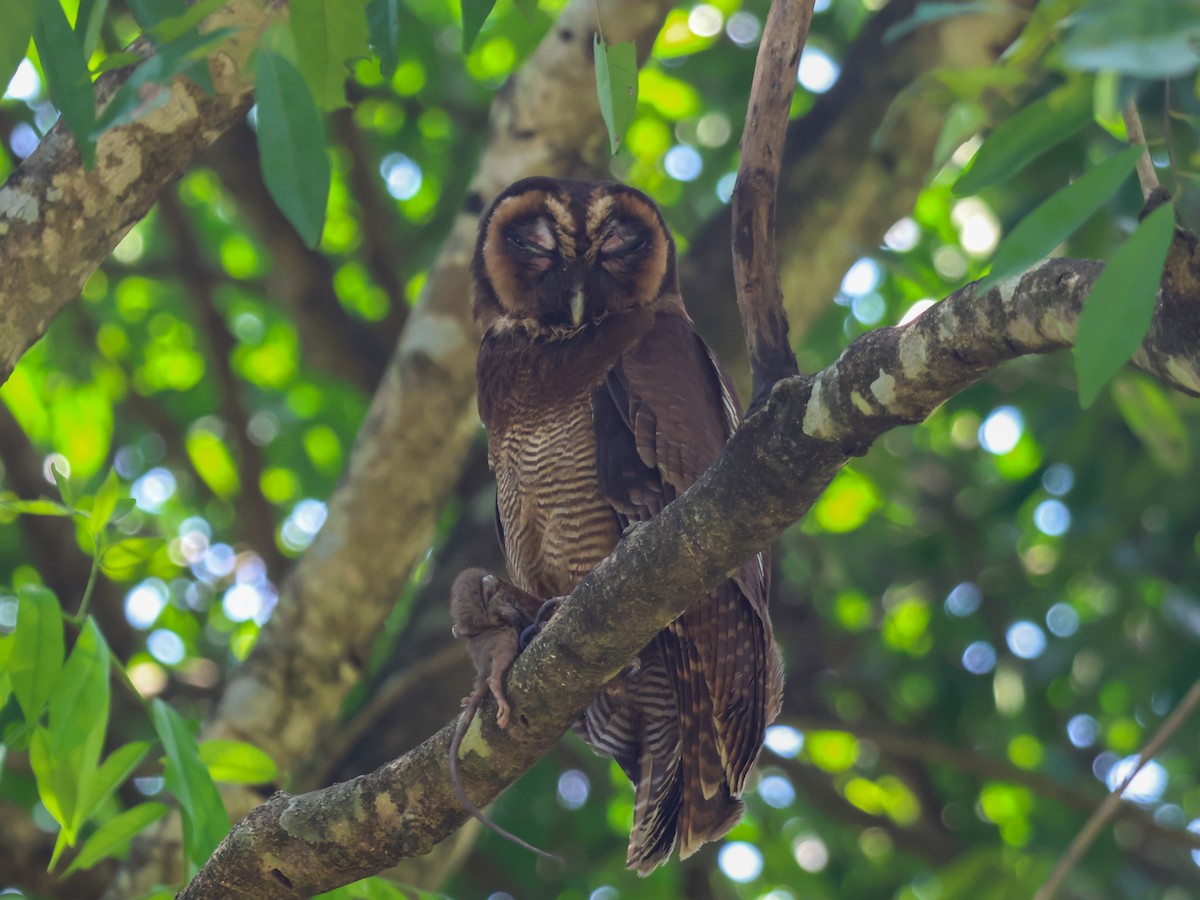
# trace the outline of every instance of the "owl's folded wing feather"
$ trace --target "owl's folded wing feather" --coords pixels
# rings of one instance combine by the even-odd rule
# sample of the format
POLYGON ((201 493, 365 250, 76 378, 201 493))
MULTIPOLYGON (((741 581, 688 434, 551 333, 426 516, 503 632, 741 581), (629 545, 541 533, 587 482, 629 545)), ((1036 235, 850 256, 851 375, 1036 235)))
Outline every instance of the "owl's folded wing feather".
MULTIPOLYGON (((649 519, 693 483, 713 463, 740 420, 739 407, 725 374, 684 316, 661 314, 643 342, 622 357, 592 400, 597 437, 597 463, 602 493, 613 505, 624 525, 649 519)), ((748 561, 733 577, 687 611, 659 639, 679 699, 681 740, 699 748, 694 771, 684 773, 685 782, 697 781, 699 795, 710 800, 726 789, 734 798, 741 793, 747 773, 758 754, 768 717, 777 711, 780 680, 766 609, 767 588, 765 553, 748 561)), ((686 832, 680 835, 685 853, 691 843, 686 832)), ((690 795, 691 783, 685 784, 684 797, 690 795)))

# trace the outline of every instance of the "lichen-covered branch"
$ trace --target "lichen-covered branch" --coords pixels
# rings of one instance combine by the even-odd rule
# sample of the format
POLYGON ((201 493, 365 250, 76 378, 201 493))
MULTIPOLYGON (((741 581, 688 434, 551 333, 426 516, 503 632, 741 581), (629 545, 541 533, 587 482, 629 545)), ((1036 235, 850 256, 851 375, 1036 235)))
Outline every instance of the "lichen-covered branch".
MULTIPOLYGON (((7 380, 20 356, 42 335, 55 315, 76 297, 84 283, 133 225, 146 214, 162 187, 179 177, 195 157, 249 109, 252 84, 243 69, 264 27, 283 10, 282 0, 231 0, 205 21, 205 29, 227 27, 235 30, 208 59, 216 92, 211 96, 190 80, 179 76, 171 84, 169 100, 140 119, 102 134, 97 143, 94 169, 85 172, 75 143, 60 121, 0 187, 0 384, 7 380)), ((95 85, 98 104, 102 106, 128 78, 129 68, 102 75, 95 85)), ((150 45, 142 38, 131 49, 146 54, 150 45)))
MULTIPOLYGON (((487 803, 534 763, 610 678, 695 597, 714 586, 806 512, 850 456, 865 453, 873 441, 896 425, 920 422, 947 399, 1005 361, 1070 346, 1082 301, 1102 267, 1098 262, 1054 259, 981 295, 969 284, 904 327, 880 329, 858 338, 835 363, 813 378, 795 377, 777 383, 763 409, 745 422, 708 473, 657 517, 628 531, 615 551, 581 582, 561 610, 512 668, 507 685, 515 716, 507 731, 498 730, 487 705, 464 741, 463 781, 477 803, 487 803)), ((412 752, 372 773, 298 798, 279 794, 236 826, 181 897, 301 897, 365 876, 411 854, 422 853, 450 834, 464 818, 450 787, 446 768, 453 722, 412 752)), ((1170 335, 1197 327, 1200 294, 1191 294, 1189 305, 1163 297, 1137 363, 1187 392, 1200 392, 1200 341, 1183 346, 1170 335)), ((1192 263, 1183 251, 1175 264, 1192 263)))

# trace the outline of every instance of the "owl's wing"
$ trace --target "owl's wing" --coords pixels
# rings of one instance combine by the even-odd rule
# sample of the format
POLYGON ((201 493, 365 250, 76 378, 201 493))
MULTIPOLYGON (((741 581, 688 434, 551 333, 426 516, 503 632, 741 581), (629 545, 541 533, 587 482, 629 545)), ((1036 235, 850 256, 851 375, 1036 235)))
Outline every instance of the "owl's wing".
MULTIPOLYGON (((621 358, 593 397, 600 487, 624 525, 652 518, 696 480, 714 462, 741 418, 732 383, 684 316, 661 314, 644 340, 621 358)), ((695 765, 685 766, 683 795, 715 802, 714 814, 741 793, 747 773, 758 754, 764 728, 777 709, 781 684, 767 614, 766 554, 759 554, 741 567, 734 577, 694 605, 659 637, 659 644, 678 699, 681 741, 699 751, 688 755, 695 765)), ((690 836, 687 821, 681 821, 681 853, 716 835, 705 835, 703 822, 690 836)))

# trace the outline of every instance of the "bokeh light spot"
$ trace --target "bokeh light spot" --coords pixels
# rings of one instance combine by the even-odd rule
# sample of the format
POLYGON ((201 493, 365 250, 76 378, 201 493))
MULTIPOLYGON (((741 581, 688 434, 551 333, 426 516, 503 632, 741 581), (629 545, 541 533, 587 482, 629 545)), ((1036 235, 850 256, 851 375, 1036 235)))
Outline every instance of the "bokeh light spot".
POLYGON ((1056 603, 1047 611, 1046 620, 1047 626, 1051 633, 1058 637, 1068 637, 1076 633, 1081 622, 1078 614, 1073 607, 1066 603, 1056 603))
POLYGON ((590 792, 590 783, 585 773, 579 770, 572 769, 564 772, 559 776, 557 787, 557 795, 560 804, 567 809, 574 810, 581 808, 585 803, 590 792))
POLYGON ((761 779, 758 787, 759 793, 765 803, 770 806, 778 809, 785 808, 791 805, 795 798, 795 790, 788 779, 780 775, 769 775, 761 779))
MULTIPOLYGON (((1130 801, 1143 805, 1151 804, 1160 799, 1167 785, 1167 773, 1164 767, 1154 760, 1149 760, 1134 776, 1122 796, 1130 801)), ((1110 791, 1116 791, 1138 764, 1139 757, 1135 754, 1119 760, 1112 765, 1105 774, 1105 781, 1110 791)))
POLYGON ((803 747, 804 741, 803 734, 795 728, 783 725, 772 725, 766 729, 764 742, 768 749, 783 758, 793 758, 797 756, 803 747))
POLYGON ((733 42, 739 46, 746 47, 753 45, 757 40, 761 32, 761 26, 759 18, 751 13, 738 11, 729 17, 726 26, 726 33, 733 42))
POLYGON ((27 59, 22 59, 9 82, 3 95, 4 99, 18 99, 28 103, 35 101, 41 93, 41 81, 33 64, 27 59))
POLYGON ((125 601, 125 616, 132 626, 139 629, 148 629, 157 619, 167 604, 169 595, 167 587, 160 579, 152 578, 140 583, 127 594, 125 601))
POLYGON ((709 4, 699 4, 689 13, 687 21, 689 29, 697 36, 706 38, 715 36, 721 32, 723 24, 723 15, 719 9, 709 4))
POLYGON ((1026 620, 1022 620, 1012 624, 1006 632, 1006 641, 1011 651, 1017 656, 1024 659, 1031 659, 1036 658, 1044 652, 1046 645, 1046 637, 1041 627, 1034 623, 1026 620))
POLYGON ((994 648, 988 643, 984 641, 975 641, 966 648, 962 657, 962 664, 967 671, 973 674, 980 675, 987 674, 995 667, 996 655, 994 648))
POLYGON ((823 93, 829 90, 836 81, 840 73, 840 68, 830 56, 820 49, 813 47, 805 47, 802 53, 798 68, 797 79, 801 86, 813 93, 823 93))
POLYGON ((693 147, 681 144, 674 147, 667 151, 663 159, 664 168, 668 175, 677 180, 685 182, 693 181, 701 174, 703 167, 703 162, 698 151, 693 147))
POLYGON ((1100 735, 1100 727, 1098 721, 1092 716, 1085 714, 1077 714, 1070 719, 1066 729, 1068 738, 1074 747, 1083 749, 1094 745, 1100 735))
POLYGON ((760 851, 752 845, 744 842, 731 842, 722 847, 718 855, 718 863, 723 873, 732 880, 739 883, 747 883, 758 877, 762 870, 763 860, 760 851))
POLYGON ((1070 528, 1071 518, 1070 510, 1061 500, 1052 499, 1041 502, 1035 509, 1033 516, 1034 524, 1042 533, 1052 537, 1062 536, 1070 528))
POLYGON ((1011 406, 1002 406, 992 411, 979 428, 978 437, 981 446, 988 452, 995 455, 1002 455, 1011 451, 1020 440, 1024 426, 1023 416, 1019 410, 1011 406))
POLYGON ((409 200, 419 192, 423 179, 422 171, 419 165, 409 157, 401 153, 389 153, 380 161, 380 172, 384 179, 388 193, 398 200, 409 200))
POLYGON ((972 582, 963 582, 954 587, 947 596, 944 606, 947 613, 959 617, 965 617, 971 615, 980 607, 983 598, 980 589, 972 582))
POLYGON ((147 648, 153 657, 165 665, 175 665, 181 662, 185 655, 185 645, 179 635, 172 631, 165 629, 157 629, 147 637, 147 648))
POLYGON ((810 834, 798 836, 793 843, 793 855, 796 862, 802 869, 810 873, 818 873, 826 867, 829 861, 829 853, 826 844, 820 837, 810 834))

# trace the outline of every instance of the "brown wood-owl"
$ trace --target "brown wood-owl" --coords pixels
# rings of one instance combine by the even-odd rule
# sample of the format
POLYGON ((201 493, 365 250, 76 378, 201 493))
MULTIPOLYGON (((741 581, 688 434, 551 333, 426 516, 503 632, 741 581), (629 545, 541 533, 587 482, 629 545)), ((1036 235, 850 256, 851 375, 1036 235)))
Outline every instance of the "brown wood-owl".
MULTIPOLYGON (((679 293, 674 243, 656 205, 641 192, 619 184, 536 177, 516 182, 500 195, 483 217, 472 267, 475 281, 474 314, 484 330, 477 370, 480 415, 489 433, 489 461, 497 477, 497 525, 510 574, 517 586, 542 599, 563 596, 613 550, 625 527, 652 517, 708 469, 741 419, 740 407, 726 373, 693 329, 679 293)), ((782 672, 767 609, 767 559, 762 553, 668 627, 640 655, 639 664, 595 700, 575 728, 596 751, 614 758, 635 785, 635 816, 626 865, 647 875, 678 846, 682 857, 727 833, 742 815, 740 795, 781 701, 782 672)))

